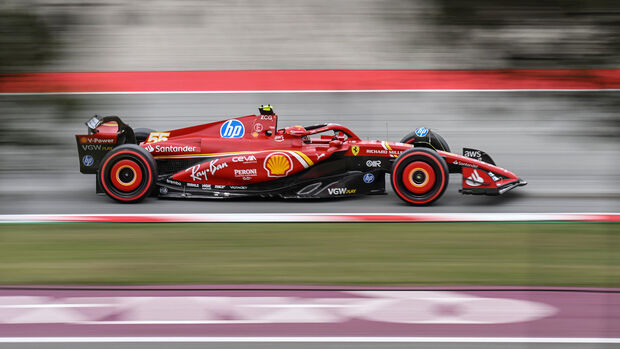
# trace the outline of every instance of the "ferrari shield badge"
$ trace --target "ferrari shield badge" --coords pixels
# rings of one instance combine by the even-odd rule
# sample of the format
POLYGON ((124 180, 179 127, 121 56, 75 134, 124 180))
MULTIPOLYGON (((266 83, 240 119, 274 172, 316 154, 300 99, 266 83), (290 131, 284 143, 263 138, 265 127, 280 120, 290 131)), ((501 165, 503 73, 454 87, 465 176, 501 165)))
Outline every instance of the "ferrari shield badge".
POLYGON ((358 146, 353 146, 351 149, 354 156, 357 156, 360 150, 360 147, 358 146))

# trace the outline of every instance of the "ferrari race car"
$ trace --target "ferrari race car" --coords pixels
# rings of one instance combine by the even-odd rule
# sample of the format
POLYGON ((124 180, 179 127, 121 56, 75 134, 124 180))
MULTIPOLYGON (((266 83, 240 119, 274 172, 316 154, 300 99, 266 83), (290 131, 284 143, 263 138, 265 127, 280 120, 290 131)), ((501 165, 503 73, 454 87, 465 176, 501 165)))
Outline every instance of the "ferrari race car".
POLYGON ((323 124, 277 128, 278 117, 271 106, 260 106, 258 115, 252 115, 162 132, 146 129, 133 129, 117 116, 94 117, 87 122, 88 134, 76 135, 81 173, 96 174, 96 191, 122 203, 138 202, 151 195, 163 198, 222 198, 245 197, 314 198, 334 198, 365 194, 385 194, 385 175, 389 173, 392 187, 397 196, 411 205, 428 205, 439 199, 447 188, 450 173, 462 173, 462 194, 499 195, 527 183, 516 175, 496 165, 489 155, 477 149, 463 148, 463 155, 454 154, 442 137, 429 129, 422 127, 405 136, 400 143, 361 139, 348 128, 337 124, 323 124))

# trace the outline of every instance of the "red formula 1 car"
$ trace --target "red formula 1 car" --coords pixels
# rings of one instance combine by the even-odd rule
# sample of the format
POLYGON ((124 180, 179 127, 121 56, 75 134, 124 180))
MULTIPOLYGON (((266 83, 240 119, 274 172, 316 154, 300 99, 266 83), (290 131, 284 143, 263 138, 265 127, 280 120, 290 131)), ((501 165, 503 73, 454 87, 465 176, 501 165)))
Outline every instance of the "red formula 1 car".
POLYGON ((94 117, 87 123, 89 134, 76 136, 81 172, 96 174, 98 192, 124 203, 137 202, 152 194, 164 198, 223 198, 240 197, 331 198, 365 194, 385 194, 385 174, 391 174, 390 181, 395 193, 405 202, 415 205, 427 205, 441 197, 447 187, 450 173, 462 173, 462 194, 498 195, 527 183, 508 170, 496 166, 485 152, 464 147, 463 156, 451 153, 448 145, 442 137, 426 128, 419 128, 402 139, 399 143, 361 139, 346 127, 336 124, 324 124, 277 129, 277 118, 271 106, 260 106, 260 115, 251 115, 185 128, 162 132, 145 129, 133 129, 116 116, 94 117))

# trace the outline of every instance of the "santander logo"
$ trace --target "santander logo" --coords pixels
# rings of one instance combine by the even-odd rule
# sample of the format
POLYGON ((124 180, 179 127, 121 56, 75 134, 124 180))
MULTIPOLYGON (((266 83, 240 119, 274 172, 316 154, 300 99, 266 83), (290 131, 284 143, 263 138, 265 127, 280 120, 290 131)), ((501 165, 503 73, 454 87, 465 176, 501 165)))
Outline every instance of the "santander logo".
POLYGON ((484 184, 484 180, 483 179, 476 170, 473 170, 472 174, 467 178, 466 183, 467 185, 476 187, 481 185, 484 184))
POLYGON ((192 146, 181 146, 171 145, 147 144, 145 147, 146 150, 152 153, 190 153, 198 151, 198 147, 192 146))

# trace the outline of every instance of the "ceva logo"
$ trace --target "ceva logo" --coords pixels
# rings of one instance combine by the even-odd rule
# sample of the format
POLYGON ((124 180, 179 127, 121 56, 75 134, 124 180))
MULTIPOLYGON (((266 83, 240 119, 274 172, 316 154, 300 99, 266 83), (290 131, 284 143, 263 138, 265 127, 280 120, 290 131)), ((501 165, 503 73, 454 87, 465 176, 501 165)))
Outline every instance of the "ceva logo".
POLYGON ((244 125, 238 120, 229 120, 223 123, 220 129, 220 136, 223 138, 239 138, 243 137, 244 133, 244 125))

